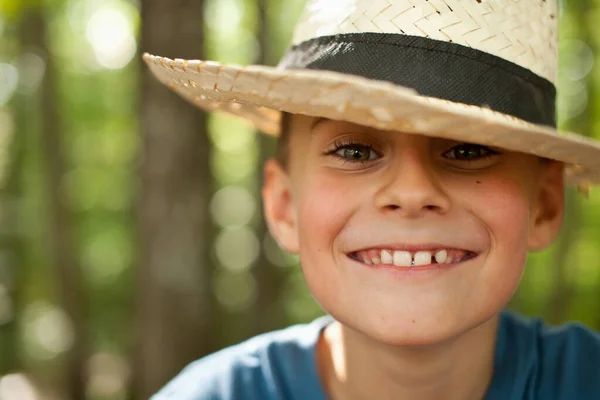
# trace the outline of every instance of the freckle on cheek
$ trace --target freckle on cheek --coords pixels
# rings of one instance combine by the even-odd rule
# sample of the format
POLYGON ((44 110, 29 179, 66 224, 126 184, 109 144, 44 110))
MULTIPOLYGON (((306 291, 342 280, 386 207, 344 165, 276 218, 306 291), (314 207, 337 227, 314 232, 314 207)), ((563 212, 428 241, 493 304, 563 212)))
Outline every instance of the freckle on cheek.
POLYGON ((476 182, 477 184, 481 184, 482 182, 478 180, 476 182))

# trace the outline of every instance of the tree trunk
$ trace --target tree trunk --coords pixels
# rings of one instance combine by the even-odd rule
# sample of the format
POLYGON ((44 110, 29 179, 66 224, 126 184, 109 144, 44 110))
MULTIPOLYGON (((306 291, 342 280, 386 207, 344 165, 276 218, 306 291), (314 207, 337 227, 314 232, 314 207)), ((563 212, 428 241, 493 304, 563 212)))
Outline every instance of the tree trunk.
MULTIPOLYGON (((5 306, 11 310, 10 321, 3 320, 0 324, 0 375, 4 375, 21 368, 19 357, 19 334, 17 317, 22 311, 22 304, 21 297, 23 285, 22 279, 24 263, 23 264, 24 246, 19 220, 20 211, 19 206, 22 197, 21 178, 21 171, 23 163, 24 143, 23 136, 30 132, 18 122, 23 122, 22 115, 18 115, 16 132, 13 133, 9 153, 10 158, 7 169, 7 181, 0 194, 2 213, 5 217, 1 220, 6 225, 3 234, 0 251, 3 255, 7 255, 9 260, 9 276, 5 276, 6 281, 0 281, 2 288, 7 290, 8 297, 5 301, 10 301, 5 306)), ((19 101, 17 113, 22 114, 23 102, 19 101)))
MULTIPOLYGON (((31 131, 31 126, 28 122, 32 116, 28 114, 31 109, 25 96, 17 96, 11 107, 11 116, 14 115, 14 131, 7 127, 0 128, 5 136, 11 134, 6 171, 6 180, 0 192, 2 221, 5 226, 2 230, 1 246, 0 251, 4 255, 8 255, 9 263, 8 276, 4 276, 5 280, 0 281, 0 285, 7 291, 9 304, 6 305, 12 315, 10 321, 3 320, 0 324, 0 375, 5 375, 21 368, 19 357, 19 337, 17 316, 21 314, 22 309, 21 302, 23 267, 24 244, 19 219, 20 212, 19 207, 23 196, 22 189, 22 171, 24 162, 25 144, 25 139, 31 131)), ((19 32, 21 41, 26 42, 26 30, 27 24, 24 20, 20 22, 19 32)))
POLYGON ((72 225, 74 221, 61 192, 63 178, 67 170, 65 158, 65 140, 57 103, 58 94, 56 82, 56 74, 53 59, 49 52, 47 26, 41 6, 25 6, 23 17, 25 26, 23 31, 31 35, 28 40, 30 45, 46 52, 46 71, 40 87, 41 103, 41 139, 43 162, 46 174, 48 214, 50 218, 49 230, 50 260, 58 279, 57 286, 60 306, 64 309, 69 318, 73 332, 73 343, 66 356, 65 398, 74 400, 85 399, 86 387, 86 362, 88 358, 88 342, 84 322, 85 300, 80 268, 77 261, 72 225))
MULTIPOLYGON (((264 249, 260 254, 254 269, 254 274, 257 282, 256 327, 255 334, 283 327, 285 323, 285 315, 281 293, 284 284, 285 270, 271 263, 265 255, 264 249)), ((258 20, 258 32, 259 52, 258 63, 264 65, 271 65, 275 63, 272 47, 270 44, 272 40, 272 27, 267 13, 269 0, 256 0, 258 20)), ((262 167, 274 150, 273 139, 259 133, 259 160, 261 168, 257 168, 258 174, 256 179, 257 185, 256 196, 260 198, 260 189, 263 183, 262 174, 262 167)), ((264 240, 268 232, 261 207, 259 221, 256 227, 256 234, 260 240, 264 240)))
MULTIPOLYGON (((141 154, 140 167, 141 188, 138 199, 139 237, 139 253, 137 273, 137 314, 134 363, 133 399, 146 399, 182 369, 187 363, 206 354, 211 350, 210 331, 213 302, 210 280, 213 267, 210 257, 210 240, 213 231, 207 206, 213 189, 209 167, 210 145, 207 135, 205 114, 166 89, 143 67, 141 109, 141 154)), ((203 58, 203 0, 142 0, 142 23, 141 50, 162 56, 186 58, 203 58)))

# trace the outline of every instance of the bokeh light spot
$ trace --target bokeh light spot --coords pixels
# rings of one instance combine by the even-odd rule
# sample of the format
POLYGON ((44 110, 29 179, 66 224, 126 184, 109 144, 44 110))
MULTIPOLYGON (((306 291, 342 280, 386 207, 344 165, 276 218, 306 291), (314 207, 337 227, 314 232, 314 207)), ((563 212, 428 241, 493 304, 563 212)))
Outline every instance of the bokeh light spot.
POLYGON ((228 186, 218 191, 213 197, 211 201, 211 210, 214 221, 222 227, 239 227, 248 224, 254 215, 256 207, 256 202, 254 198, 248 190, 241 186, 228 186))
POLYGON ((124 67, 131 61, 135 54, 137 45, 131 24, 124 14, 119 10, 112 8, 103 8, 98 10, 93 14, 88 23, 86 29, 86 37, 93 48, 98 63, 103 67, 110 69, 120 69, 124 67))
POLYGON ((249 271, 229 272, 231 271, 222 271, 214 278, 214 289, 216 297, 221 306, 232 313, 241 312, 247 309, 256 301, 257 291, 255 279, 249 271))
POLYGON ((560 62, 561 72, 565 78, 571 81, 576 81, 584 78, 589 74, 593 67, 594 63, 594 54, 592 50, 584 41, 578 40, 565 40, 560 42, 559 48, 560 60, 564 62, 560 62))
POLYGON ((254 232, 249 227, 239 227, 235 228, 227 228, 222 230, 215 241, 215 251, 217 259, 222 266, 231 271, 239 271, 248 269, 256 260, 259 256, 260 246, 259 242, 254 232))
POLYGON ((576 118, 584 112, 588 104, 588 95, 586 85, 581 81, 572 81, 561 79, 558 82, 558 92, 557 105, 558 115, 564 120, 576 118))
POLYGON ((127 233, 122 229, 116 227, 97 232, 84 249, 83 257, 87 272, 90 280, 94 283, 106 284, 115 281, 126 269, 130 264, 132 257, 132 250, 128 238, 127 233))
POLYGON ((129 366, 123 356, 117 354, 107 353, 95 353, 90 358, 87 365, 89 377, 88 386, 88 391, 92 398, 122 398, 131 374, 129 366))
POLYGON ((62 182, 66 200, 70 207, 75 210, 86 211, 99 208, 105 208, 116 211, 122 210, 129 205, 131 195, 127 171, 122 168, 80 167, 69 172, 65 175, 62 182))
POLYGON ((19 75, 17 68, 10 64, 4 63, 0 63, 0 106, 5 105, 10 99, 17 88, 18 85, 19 75))
POLYGON ((74 338, 74 334, 70 320, 63 310, 50 304, 42 302, 30 304, 25 310, 23 319, 24 329, 24 343, 26 352, 33 358, 42 359, 51 359, 68 350, 72 345, 74 338))
POLYGON ((218 150, 230 153, 238 153, 251 148, 253 143, 256 139, 256 134, 253 128, 246 122, 238 118, 226 115, 218 114, 212 114, 209 120, 209 134, 212 142, 218 150))
POLYGON ((244 10, 243 3, 236 0, 209 0, 206 4, 204 23, 211 29, 217 30, 223 34, 237 30, 240 24, 244 10))
POLYGON ((0 379, 0 400, 37 400, 40 398, 36 389, 28 377, 20 373, 6 375, 0 379))

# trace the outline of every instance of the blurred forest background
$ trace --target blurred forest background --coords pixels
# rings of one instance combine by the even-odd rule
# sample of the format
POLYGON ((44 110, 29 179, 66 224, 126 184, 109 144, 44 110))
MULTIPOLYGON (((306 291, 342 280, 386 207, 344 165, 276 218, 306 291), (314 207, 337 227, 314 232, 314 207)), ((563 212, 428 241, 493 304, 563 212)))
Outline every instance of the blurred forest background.
MULTIPOLYGON (((83 399, 104 400, 145 399, 189 362, 205 354, 261 332, 312 319, 322 313, 305 288, 296 258, 283 254, 264 229, 259 195, 262 162, 272 153, 274 143, 244 123, 225 116, 203 114, 159 85, 140 62, 143 51, 170 57, 215 59, 225 62, 275 64, 286 47, 305 0, 0 0, 0 400, 83 399)), ((528 315, 541 315, 553 323, 576 319, 600 330, 600 192, 592 192, 589 200, 569 189, 567 220, 560 240, 550 250, 532 256, 522 284, 511 306, 528 315)), ((561 128, 600 136, 600 0, 566 0, 560 5, 560 69, 558 110, 561 128)))

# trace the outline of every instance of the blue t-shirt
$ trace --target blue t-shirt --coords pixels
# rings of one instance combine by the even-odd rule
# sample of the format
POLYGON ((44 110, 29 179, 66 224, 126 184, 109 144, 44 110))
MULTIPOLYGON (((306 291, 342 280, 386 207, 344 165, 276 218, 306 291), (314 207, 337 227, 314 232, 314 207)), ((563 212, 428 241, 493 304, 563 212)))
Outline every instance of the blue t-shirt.
MULTIPOLYGON (((317 372, 315 347, 321 330, 333 321, 329 315, 304 325, 296 325, 282 330, 260 335, 242 343, 225 349, 192 363, 150 400, 327 400, 317 372)), ((485 400, 596 400, 600 399, 600 335, 579 324, 571 324, 556 328, 548 328, 539 320, 528 320, 504 310, 501 314, 496 351, 493 378, 485 400)))

